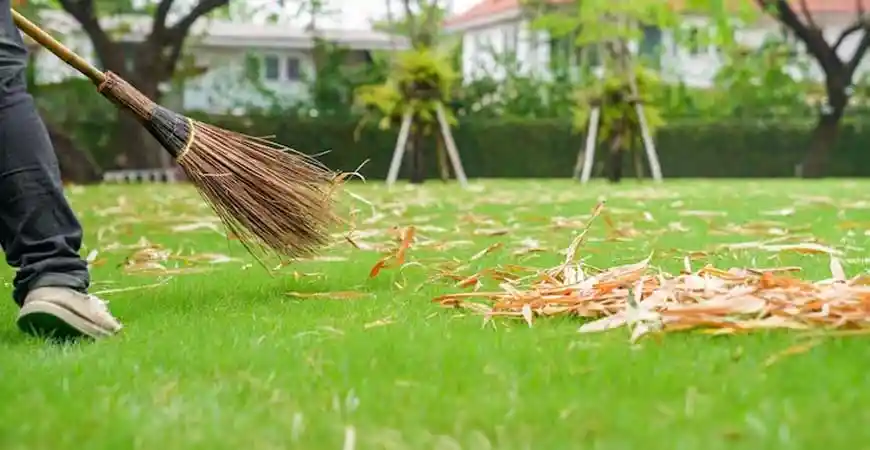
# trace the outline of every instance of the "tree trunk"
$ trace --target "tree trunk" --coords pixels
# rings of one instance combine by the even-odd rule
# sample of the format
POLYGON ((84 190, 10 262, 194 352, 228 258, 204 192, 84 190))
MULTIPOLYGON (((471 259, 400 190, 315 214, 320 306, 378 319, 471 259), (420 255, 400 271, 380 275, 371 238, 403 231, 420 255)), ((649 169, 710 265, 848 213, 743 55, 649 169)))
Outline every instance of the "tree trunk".
POLYGON ((86 184, 98 182, 102 179, 102 172, 99 166, 93 159, 90 153, 78 147, 68 135, 49 121, 45 121, 46 126, 60 167, 61 177, 64 182, 70 182, 78 184, 86 184))
POLYGON ((424 162, 422 145, 422 133, 418 130, 413 130, 410 142, 411 147, 409 148, 410 172, 410 184, 423 184, 425 180, 424 162))
POLYGON ((826 176, 827 172, 830 155, 837 142, 839 135, 839 122, 844 112, 840 111, 821 116, 813 132, 808 151, 803 162, 802 174, 804 178, 821 178, 826 176))
POLYGON ((111 142, 112 147, 118 151, 114 161, 118 169, 155 169, 163 166, 159 152, 162 151, 159 144, 129 112, 121 110, 118 115, 114 133, 111 142))
POLYGON ((443 138, 439 135, 437 135, 436 140, 436 149, 439 172, 441 180, 445 182, 449 180, 450 176, 449 161, 448 163, 447 155, 445 149, 445 144, 443 138))
POLYGON ((623 161, 622 136, 618 133, 611 142, 611 147, 608 153, 608 160, 607 164, 608 172, 608 180, 613 183, 618 183, 622 180, 623 165, 623 161))
POLYGON ((828 74, 826 87, 829 107, 829 111, 823 111, 812 134, 809 147, 803 162, 802 174, 803 178, 821 178, 826 176, 830 157, 839 136, 839 126, 848 102, 847 86, 851 83, 847 79, 828 74))
POLYGON ((623 161, 624 149, 626 142, 624 128, 626 125, 624 121, 620 121, 615 124, 613 137, 610 141, 610 148, 607 157, 607 165, 608 180, 613 183, 618 183, 621 181, 623 172, 623 161))
POLYGON ((638 181, 642 181, 644 177, 644 167, 641 148, 635 147, 631 152, 633 155, 634 168, 636 177, 638 181))

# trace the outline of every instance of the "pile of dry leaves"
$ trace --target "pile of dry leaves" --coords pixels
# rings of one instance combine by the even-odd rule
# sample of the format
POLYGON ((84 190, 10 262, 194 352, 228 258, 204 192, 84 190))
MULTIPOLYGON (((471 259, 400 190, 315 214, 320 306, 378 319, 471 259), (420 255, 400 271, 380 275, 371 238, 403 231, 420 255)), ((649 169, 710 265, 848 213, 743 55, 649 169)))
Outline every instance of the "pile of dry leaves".
MULTIPOLYGON (((637 263, 595 272, 581 263, 575 262, 577 253, 585 238, 590 221, 568 249, 564 264, 526 276, 504 276, 500 283, 501 292, 467 292, 440 296, 434 300, 445 306, 474 310, 483 313, 487 321, 496 316, 512 316, 524 319, 531 326, 535 316, 572 315, 591 319, 578 330, 584 333, 598 332, 621 327, 629 327, 632 342, 650 333, 680 331, 700 328, 714 334, 727 334, 763 329, 782 328, 806 330, 813 329, 870 329, 870 277, 847 278, 838 259, 831 254, 831 279, 813 282, 805 281, 789 275, 799 268, 741 269, 723 270, 708 266, 693 271, 687 257, 683 274, 673 275, 653 270, 649 257, 637 263)), ((593 215, 593 219, 601 213, 603 205, 599 204, 593 215)))

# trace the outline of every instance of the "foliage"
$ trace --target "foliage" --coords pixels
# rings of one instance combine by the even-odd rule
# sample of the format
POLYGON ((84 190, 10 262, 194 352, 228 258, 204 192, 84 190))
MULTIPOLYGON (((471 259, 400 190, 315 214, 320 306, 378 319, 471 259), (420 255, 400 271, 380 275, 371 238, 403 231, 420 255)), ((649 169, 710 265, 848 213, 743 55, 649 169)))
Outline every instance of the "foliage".
POLYGON ((348 116, 353 114, 354 91, 357 87, 377 83, 382 83, 386 80, 389 70, 387 59, 377 52, 371 55, 372 61, 351 65, 347 63, 350 54, 350 50, 337 44, 318 39, 315 43, 316 64, 317 68, 315 76, 306 80, 309 92, 310 98, 303 106, 303 114, 317 117, 348 116))
POLYGON ((778 40, 770 40, 757 49, 736 48, 724 54, 725 63, 715 77, 715 87, 720 95, 719 110, 720 114, 732 116, 744 116, 750 114, 755 116, 786 117, 801 113, 810 113, 808 94, 813 86, 807 83, 798 81, 788 68, 794 68, 805 76, 810 72, 808 66, 792 56, 793 46, 778 40))
POLYGON ((640 136, 640 126, 633 101, 640 101, 644 106, 644 115, 650 132, 654 134, 658 128, 665 124, 661 111, 651 100, 658 98, 661 82, 653 71, 639 67, 635 70, 639 98, 634 99, 629 84, 622 79, 611 77, 605 78, 589 88, 581 88, 575 92, 576 101, 573 111, 574 125, 575 131, 585 132, 594 103, 600 104, 601 110, 598 139, 608 141, 620 133, 631 143, 640 136))
MULTIPOLYGON (((387 81, 380 84, 362 86, 356 90, 356 104, 365 111, 364 122, 373 115, 380 116, 379 125, 381 129, 388 129, 392 125, 400 122, 405 112, 410 111, 416 119, 413 125, 421 127, 424 134, 429 134, 436 129, 437 122, 436 109, 439 104, 449 103, 453 84, 457 78, 457 74, 453 68, 450 59, 442 52, 429 49, 417 49, 400 53, 397 57, 387 81)), ((454 114, 445 108, 449 123, 455 124, 456 120, 454 114)))
POLYGON ((500 76, 490 73, 479 75, 455 89, 453 106, 458 115, 465 116, 485 117, 536 118, 563 117, 570 114, 573 101, 572 94, 574 84, 566 71, 559 70, 552 72, 550 80, 532 73, 523 72, 515 55, 505 55, 493 55, 501 70, 500 76))
POLYGON ((72 78, 57 83, 41 84, 34 95, 34 99, 44 119, 54 125, 56 129, 62 129, 82 150, 90 153, 102 167, 111 165, 112 155, 109 146, 109 128, 105 125, 113 122, 116 112, 112 104, 94 93, 94 86, 88 79, 72 78))

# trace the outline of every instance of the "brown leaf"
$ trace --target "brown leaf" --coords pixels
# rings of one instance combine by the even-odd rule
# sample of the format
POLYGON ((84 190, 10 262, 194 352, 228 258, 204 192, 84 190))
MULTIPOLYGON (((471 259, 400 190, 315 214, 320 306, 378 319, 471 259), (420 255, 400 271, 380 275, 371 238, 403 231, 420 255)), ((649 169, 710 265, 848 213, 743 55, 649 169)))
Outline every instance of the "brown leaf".
POLYGON ((293 291, 287 293, 287 295, 298 298, 326 299, 335 300, 351 300, 372 297, 372 294, 353 291, 320 292, 291 292, 293 291))
POLYGON ((770 366, 776 363, 786 357, 792 356, 808 352, 810 350, 818 345, 822 341, 809 341, 811 342, 802 343, 791 346, 782 351, 772 355, 765 360, 765 366, 770 366))
POLYGON ((402 266, 405 262, 406 254, 413 241, 415 230, 414 226, 409 226, 401 232, 401 241, 395 250, 378 261, 372 268, 369 275, 371 279, 375 277, 384 269, 390 267, 402 266))

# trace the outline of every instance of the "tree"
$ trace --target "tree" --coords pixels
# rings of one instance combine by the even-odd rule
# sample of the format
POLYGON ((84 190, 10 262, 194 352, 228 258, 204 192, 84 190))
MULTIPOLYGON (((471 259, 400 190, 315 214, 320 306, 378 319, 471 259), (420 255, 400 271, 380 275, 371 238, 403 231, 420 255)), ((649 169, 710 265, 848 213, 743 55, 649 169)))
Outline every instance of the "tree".
MULTIPOLYGON (((363 121, 372 114, 382 116, 381 127, 386 129, 392 124, 400 123, 406 111, 411 111, 412 123, 406 147, 407 161, 411 174, 410 181, 416 184, 423 183, 425 179, 423 144, 424 138, 434 134, 437 140, 438 159, 442 178, 446 179, 446 158, 442 140, 439 136, 436 109, 441 105, 449 104, 454 82, 458 77, 452 65, 453 61, 448 51, 443 48, 441 24, 446 14, 444 6, 440 0, 401 0, 403 17, 394 21, 391 3, 387 0, 388 22, 376 24, 375 28, 391 33, 405 36, 413 49, 401 53, 394 62, 389 78, 384 84, 362 86, 357 90, 356 103, 368 112, 363 121)), ((455 123, 455 115, 448 111, 446 115, 449 123, 455 123)))
MULTIPOLYGON (((43 50, 40 46, 26 36, 24 40, 28 50, 27 85, 36 103, 38 111, 44 122, 58 160, 62 181, 83 184, 101 181, 102 170, 87 147, 81 146, 75 132, 69 132, 70 116, 82 119, 83 111, 88 115, 94 113, 98 115, 106 109, 112 109, 93 94, 93 87, 88 87, 87 98, 76 95, 83 92, 78 88, 81 80, 70 80, 73 82, 62 82, 47 86, 40 86, 37 82, 38 65, 34 63, 43 50), (104 107, 96 111, 89 106, 98 105, 104 107), (69 106, 75 104, 75 111, 69 106)), ((13 7, 27 17, 37 17, 43 10, 50 9, 52 5, 47 2, 32 1, 13 1, 13 7)))
MULTIPOLYGON (((155 3, 149 3, 145 9, 135 7, 133 0, 59 0, 61 7, 77 21, 91 42, 102 68, 115 73, 124 78, 152 100, 159 101, 161 97, 160 85, 170 80, 179 68, 185 43, 196 21, 214 11, 229 4, 229 0, 199 0, 174 23, 168 24, 176 0, 161 0, 155 3), (118 30, 107 29, 102 18, 118 19, 123 13, 143 18, 151 17, 150 29, 142 41, 132 44, 124 42, 114 36, 114 31, 125 31, 123 26, 118 30)), ((133 168, 151 168, 163 165, 162 154, 153 139, 129 113, 120 110, 112 144, 121 153, 117 162, 119 166, 133 168)))
POLYGON ((825 175, 831 154, 839 135, 839 125, 852 96, 853 83, 856 71, 870 46, 870 18, 866 14, 863 0, 855 0, 854 22, 841 31, 833 42, 826 40, 823 30, 816 20, 806 0, 797 1, 797 10, 785 0, 755 0, 765 13, 789 29, 793 35, 803 43, 807 52, 818 64, 823 72, 827 104, 820 109, 817 124, 813 132, 803 164, 803 176, 809 178, 819 178, 825 175), (858 36, 858 40, 852 55, 847 58, 841 57, 838 52, 849 39, 858 36))
POLYGON ((771 37, 759 47, 747 48, 735 48, 724 51, 724 62, 714 78, 716 102, 705 114, 714 116, 736 118, 748 116, 770 118, 792 118, 798 115, 812 115, 809 99, 814 84, 795 76, 790 69, 798 68, 802 74, 808 73, 807 65, 793 56, 795 47, 782 40, 771 37))
MULTIPOLYGON (((678 8, 674 3, 656 0, 589 0, 555 1, 549 0, 523 0, 526 10, 533 15, 532 28, 545 30, 557 43, 562 44, 562 63, 567 63, 569 71, 578 74, 574 79, 577 101, 575 105, 575 120, 584 121, 594 107, 601 106, 600 137, 609 143, 608 168, 610 180, 615 182, 620 180, 623 154, 637 148, 638 125, 640 120, 635 104, 643 105, 643 117, 651 134, 656 125, 662 124, 661 101, 665 99, 652 70, 657 66, 662 48, 658 45, 646 45, 645 31, 652 30, 671 31, 678 45, 715 43, 721 48, 729 48, 734 42, 730 18, 722 0, 687 0, 680 2, 678 8), (682 14, 690 11, 713 18, 713 25, 702 34, 684 32, 682 14), (603 80, 599 80, 591 66, 601 70, 603 80), (572 67, 574 61, 579 62, 579 68, 572 67), (632 49, 630 43, 635 43, 637 50, 632 49)), ((640 160, 636 158, 635 163, 638 168, 640 160)))
MULTIPOLYGON (((568 5, 554 5, 548 1, 532 0, 527 3, 527 8, 537 16, 532 26, 545 30, 555 39, 567 40, 566 54, 579 55, 585 79, 576 80, 576 101, 574 112, 576 124, 585 124, 593 108, 600 107, 602 120, 598 137, 609 144, 607 163, 608 177, 611 182, 619 182, 622 175, 623 155, 636 147, 640 121, 634 103, 651 98, 646 91, 640 92, 639 87, 647 87, 656 83, 638 83, 638 68, 628 42, 642 40, 642 26, 673 27, 677 22, 677 16, 669 4, 656 0, 617 1, 613 0, 576 0, 568 5), (598 80, 589 69, 593 62, 591 56, 595 56, 603 71, 603 79, 598 80)), ((644 105, 644 118, 651 131, 661 122, 660 113, 655 105, 644 105)), ((647 75, 644 80, 653 78, 647 75)))

